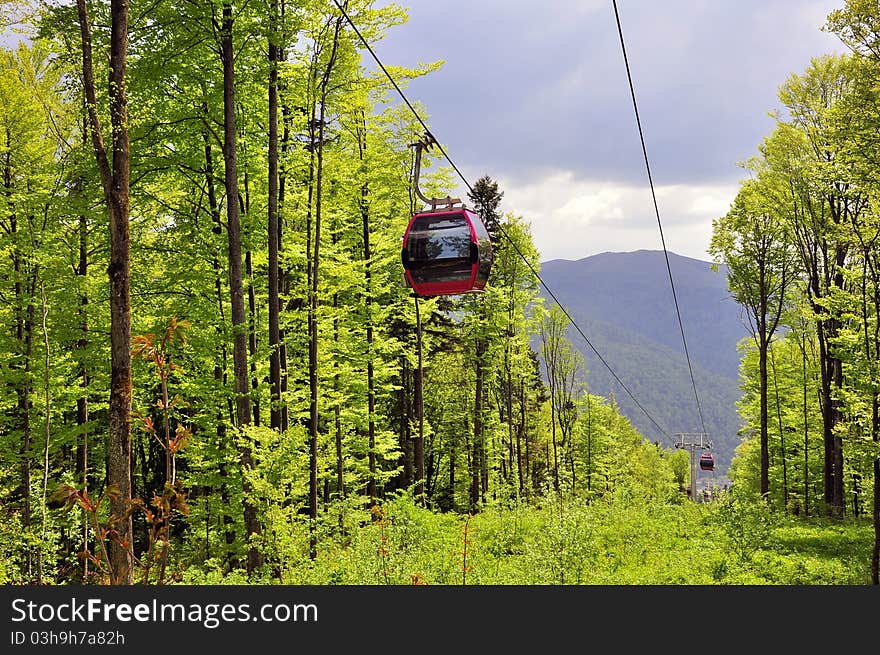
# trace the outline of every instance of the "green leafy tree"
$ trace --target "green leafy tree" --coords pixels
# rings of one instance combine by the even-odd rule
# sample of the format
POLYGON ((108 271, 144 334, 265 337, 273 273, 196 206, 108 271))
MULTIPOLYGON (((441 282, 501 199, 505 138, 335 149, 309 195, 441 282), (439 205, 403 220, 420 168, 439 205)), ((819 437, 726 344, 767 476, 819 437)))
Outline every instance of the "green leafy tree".
POLYGON ((486 174, 477 180, 468 192, 468 197, 482 219, 489 233, 493 248, 500 249, 506 245, 501 235, 501 230, 499 226, 502 221, 502 216, 498 209, 498 207, 505 193, 499 189, 498 183, 486 174))
POLYGON ((769 492, 768 403, 768 383, 767 356, 770 342, 779 324, 785 305, 788 288, 794 275, 795 261, 787 224, 780 215, 774 199, 775 192, 766 187, 778 183, 768 175, 764 179, 750 180, 743 184, 729 211, 725 216, 714 221, 710 251, 717 261, 726 265, 728 273, 728 286, 734 298, 745 310, 750 331, 757 347, 759 356, 761 472, 761 493, 766 496, 769 492))

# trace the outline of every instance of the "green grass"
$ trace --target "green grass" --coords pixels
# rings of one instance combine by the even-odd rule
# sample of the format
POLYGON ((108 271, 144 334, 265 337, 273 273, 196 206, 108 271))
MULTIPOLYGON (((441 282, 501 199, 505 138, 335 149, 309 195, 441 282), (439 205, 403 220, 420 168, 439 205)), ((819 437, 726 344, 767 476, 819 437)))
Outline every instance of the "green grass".
MULTIPOLYGON (((869 585, 869 563, 874 531, 868 520, 801 519, 774 514, 757 505, 729 498, 703 504, 659 504, 621 493, 616 498, 591 501, 547 498, 538 506, 491 507, 473 516, 437 513, 419 507, 406 497, 384 503, 381 514, 372 520, 366 512, 349 510, 340 530, 338 514, 328 524, 318 544, 318 558, 310 560, 304 526, 286 542, 285 551, 278 553, 283 584, 498 585, 869 585)), ((209 566, 187 569, 182 582, 193 584, 241 583, 241 575, 223 576, 209 566)), ((267 584, 280 581, 276 578, 262 580, 267 584)))

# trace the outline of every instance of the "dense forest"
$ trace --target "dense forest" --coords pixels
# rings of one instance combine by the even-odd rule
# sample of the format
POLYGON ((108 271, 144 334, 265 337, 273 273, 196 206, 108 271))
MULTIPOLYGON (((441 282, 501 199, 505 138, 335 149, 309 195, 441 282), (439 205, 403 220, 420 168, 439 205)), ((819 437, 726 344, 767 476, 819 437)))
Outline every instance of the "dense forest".
MULTIPOLYGON (((638 433, 613 399, 594 394, 567 315, 539 294, 540 259, 527 217, 498 210, 504 192, 489 172, 471 186, 465 203, 481 215, 493 240, 494 262, 483 293, 420 298, 404 283, 400 241, 412 212, 425 209, 414 189, 414 143, 424 138, 423 122, 398 101, 386 72, 366 66, 365 46, 406 25, 405 9, 366 1, 78 1, 0 4, 0 24, 21 26, 28 38, 1 55, 0 100, 0 377, 0 582, 7 584, 547 584, 878 584, 880 544, 880 198, 877 129, 880 113, 880 11, 872 0, 848 0, 824 25, 852 49, 851 55, 818 57, 781 85, 777 128, 760 146, 730 212, 716 220, 711 248, 734 296, 747 311, 753 338, 742 341, 741 444, 731 465, 732 488, 703 499, 690 487, 690 453, 638 433)), ((421 190, 439 198, 454 192, 453 172, 432 149, 422 158, 421 190)), ((410 69, 385 63, 397 84, 433 74, 440 61, 410 69)))

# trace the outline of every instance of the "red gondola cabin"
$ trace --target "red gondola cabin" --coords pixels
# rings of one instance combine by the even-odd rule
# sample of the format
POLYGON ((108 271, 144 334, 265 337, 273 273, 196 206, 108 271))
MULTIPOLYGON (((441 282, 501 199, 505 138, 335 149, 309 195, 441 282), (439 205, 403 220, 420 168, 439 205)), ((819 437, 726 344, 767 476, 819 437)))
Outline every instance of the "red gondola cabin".
POLYGON ((714 456, 708 453, 705 453, 701 455, 699 463, 701 470, 708 471, 714 471, 714 456))
POLYGON ((425 297, 462 294, 482 290, 487 282, 493 259, 492 247, 488 232, 478 215, 463 207, 416 214, 411 219, 404 235, 402 255, 403 265, 407 282, 418 296, 425 297))

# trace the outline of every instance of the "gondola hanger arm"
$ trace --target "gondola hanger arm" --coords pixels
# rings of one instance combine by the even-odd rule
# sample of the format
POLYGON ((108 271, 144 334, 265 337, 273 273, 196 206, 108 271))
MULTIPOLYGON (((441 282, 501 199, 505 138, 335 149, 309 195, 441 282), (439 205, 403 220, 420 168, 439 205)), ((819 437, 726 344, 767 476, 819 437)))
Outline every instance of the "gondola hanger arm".
POLYGON ((431 207, 431 211, 435 211, 439 208, 444 209, 451 209, 457 204, 461 204, 462 201, 458 198, 454 198, 447 195, 445 198, 429 198, 423 194, 419 187, 419 183, 422 151, 430 149, 436 142, 430 132, 426 131, 423 139, 412 144, 409 146, 415 148, 415 156, 413 185, 416 196, 431 207))

